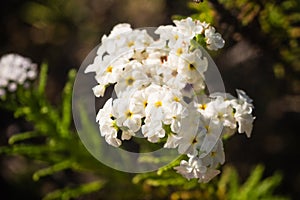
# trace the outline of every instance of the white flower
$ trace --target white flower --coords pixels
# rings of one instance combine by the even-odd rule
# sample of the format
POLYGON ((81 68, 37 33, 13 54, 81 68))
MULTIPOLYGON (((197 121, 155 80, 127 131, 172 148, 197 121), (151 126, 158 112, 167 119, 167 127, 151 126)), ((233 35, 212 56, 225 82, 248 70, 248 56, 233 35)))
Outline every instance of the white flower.
POLYGON ((155 34, 158 34, 160 37, 160 41, 162 41, 163 46, 166 46, 168 44, 169 47, 172 47, 176 42, 179 38, 179 34, 180 35, 175 27, 171 25, 166 25, 168 26, 160 26, 155 30, 155 34))
POLYGON ((97 69, 97 70, 95 78, 97 82, 103 85, 113 84, 114 83, 118 82, 123 71, 124 65, 128 63, 128 61, 126 58, 122 57, 112 62, 111 61, 109 57, 104 57, 104 60, 99 63, 98 65, 97 60, 96 58, 94 64, 95 65, 102 66, 97 69))
POLYGON ((117 138, 117 134, 119 129, 117 125, 116 124, 116 120, 113 119, 112 98, 108 99, 102 109, 100 109, 96 117, 96 122, 100 123, 99 124, 99 128, 101 136, 105 138, 106 142, 111 145, 117 147, 121 145, 122 144, 121 140, 117 138))
POLYGON ((123 93, 132 92, 133 92, 140 89, 141 88, 145 87, 150 84, 147 74, 143 71, 143 67, 141 63, 135 61, 129 63, 125 66, 125 70, 122 74, 119 81, 115 86, 115 90, 118 97, 121 97, 123 93))
POLYGON ((204 79, 204 75, 203 73, 207 70, 208 64, 207 58, 202 56, 202 53, 200 49, 197 49, 191 53, 184 53, 179 61, 179 66, 178 72, 183 75, 186 81, 191 84, 195 83, 200 82, 204 79))
POLYGON ((196 160, 194 161, 190 160, 188 163, 186 160, 181 160, 180 164, 181 165, 173 168, 178 171, 176 172, 179 173, 187 179, 189 180, 193 178, 197 178, 199 173, 201 170, 198 165, 196 160))
POLYGON ((171 48, 170 54, 173 54, 179 57, 185 54, 188 54, 190 50, 190 41, 188 40, 184 40, 184 38, 180 38, 172 45, 173 46, 169 48, 171 48))
MULTIPOLYGON (((149 46, 153 43, 153 37, 149 36, 146 30, 134 30, 127 32, 123 32, 119 34, 115 37, 111 36, 108 37, 114 41, 110 42, 111 47, 107 48, 107 49, 106 53, 117 56, 124 53, 129 51, 130 50, 139 50, 144 49, 149 46)), ((98 51, 99 54, 102 51, 98 51)))
POLYGON ((195 101, 193 102, 193 106, 195 107, 198 112, 200 112, 204 117, 205 115, 205 111, 207 107, 207 105, 210 101, 211 103, 211 98, 210 98, 205 95, 202 95, 197 97, 197 101, 195 101))
POLYGON ((0 87, 1 91, 2 91, 0 96, 4 96, 6 87, 8 91, 13 92, 17 90, 18 85, 23 85, 24 87, 27 83, 27 80, 33 80, 36 78, 37 74, 37 65, 31 62, 32 61, 28 58, 23 57, 17 54, 7 54, 3 56, 2 56, 0 60, 0 87))
POLYGON ((188 18, 180 20, 175 20, 173 21, 174 23, 178 29, 180 34, 181 34, 190 39, 194 38, 195 35, 201 33, 203 33, 202 32, 204 28, 201 23, 198 22, 200 21, 196 21, 189 17, 188 18))
POLYGON ((119 98, 114 100, 113 107, 113 114, 116 119, 116 124, 117 122, 118 127, 123 127, 123 126, 127 128, 133 132, 136 132, 140 129, 141 125, 141 118, 143 117, 143 113, 141 109, 133 104, 130 104, 130 99, 125 97, 126 98, 119 98))
POLYGON ((121 36, 121 35, 125 33, 129 33, 132 32, 132 29, 130 24, 126 23, 122 23, 120 24, 116 24, 118 25, 114 26, 109 36, 109 38, 117 38, 121 36))
POLYGON ((98 85, 92 88, 93 92, 96 97, 103 97, 106 89, 106 86, 101 84, 98 85))
POLYGON ((105 137, 106 142, 111 145, 117 147, 118 147, 122 144, 121 140, 117 138, 118 129, 117 129, 115 125, 115 121, 110 119, 111 118, 107 118, 107 121, 103 120, 99 128, 100 128, 100 130, 101 136, 105 137))
POLYGON ((197 157, 191 157, 188 162, 184 160, 183 159, 180 163, 180 166, 176 167, 174 167, 175 170, 189 180, 193 178, 197 178, 199 183, 200 182, 206 183, 208 182, 213 178, 220 173, 220 172, 221 171, 210 168, 206 168, 208 167, 202 165, 201 160, 197 157))
POLYGON ((8 91, 13 92, 15 92, 17 89, 17 84, 14 82, 11 83, 10 82, 7 88, 8 88, 8 91))
POLYGON ((147 140, 153 143, 155 143, 159 141, 159 139, 165 137, 165 131, 162 125, 163 114, 161 109, 155 109, 157 110, 153 110, 146 118, 144 122, 146 123, 142 126, 142 131, 143 135, 147 138, 147 140))
POLYGON ((224 47, 225 42, 220 33, 216 33, 215 30, 215 28, 211 26, 209 26, 209 28, 205 30, 205 33, 206 41, 208 49, 213 50, 217 50, 224 47))
POLYGON ((171 133, 169 133, 168 136, 166 143, 164 144, 164 148, 175 148, 179 145, 180 141, 183 138, 175 134, 171 133))
POLYGON ((130 129, 129 129, 126 127, 120 127, 121 131, 122 131, 121 140, 129 140, 133 137, 131 136, 135 136, 135 132, 130 129))
POLYGON ((241 90, 237 90, 238 98, 238 99, 229 100, 231 104, 234 109, 234 117, 238 124, 238 132, 241 133, 246 133, 247 137, 250 137, 251 135, 252 130, 253 126, 253 122, 255 118, 255 117, 252 116, 252 112, 253 108, 252 101, 245 93, 245 92, 241 90))
POLYGON ((102 44, 99 47, 97 51, 97 55, 98 55, 102 58, 104 54, 112 54, 116 51, 117 51, 118 46, 122 45, 125 43, 125 39, 124 35, 130 34, 133 31, 130 25, 131 24, 124 23, 114 26, 109 36, 104 35, 101 40, 102 44))
POLYGON ((225 155, 223 146, 223 142, 222 142, 221 138, 220 138, 215 145, 209 154, 204 154, 199 156, 199 157, 201 160, 203 165, 207 167, 215 168, 219 166, 219 164, 224 164, 225 160, 225 155), (206 156, 203 156, 204 155, 206 156))
POLYGON ((149 93, 147 106, 145 110, 146 117, 150 116, 152 112, 154 112, 159 109, 160 110, 161 110, 163 116, 162 120, 164 117, 164 111, 165 109, 171 101, 172 97, 170 92, 163 87, 155 85, 152 84, 151 88, 149 90, 151 89, 151 93, 149 93))
POLYGON ((190 106, 188 110, 189 115, 186 117, 182 119, 182 127, 178 135, 181 139, 178 146, 178 152, 181 154, 186 154, 192 156, 197 156, 204 136, 205 134, 205 130, 206 129, 202 128, 202 123, 200 119, 198 114, 196 112, 192 112, 194 111, 192 107, 190 106))
POLYGON ((101 122, 103 119, 106 120, 105 118, 111 118, 113 116, 112 111, 112 100, 113 102, 112 98, 111 98, 107 100, 104 105, 102 109, 99 110, 97 115, 96 118, 96 123, 97 121, 100 125, 101 123, 101 122))
POLYGON ((200 153, 201 151, 202 155, 199 155, 202 157, 210 153, 220 139, 222 134, 223 125, 219 122, 213 120, 207 119, 203 119, 204 127, 205 131, 205 135, 201 142, 200 153))
POLYGON ((175 133, 177 133, 180 131, 181 127, 181 120, 187 116, 188 114, 188 112, 186 108, 184 108, 182 104, 178 102, 172 102, 171 105, 170 103, 166 109, 165 118, 163 121, 165 124, 170 125, 171 131, 175 133))
POLYGON ((158 68, 156 73, 160 74, 162 76, 162 80, 163 84, 167 85, 168 87, 180 90, 184 88, 186 84, 186 81, 183 75, 178 72, 178 66, 180 66, 178 62, 178 56, 171 54, 171 55, 167 57, 165 62, 164 62, 160 68, 158 68))
POLYGON ((236 122, 234 118, 233 111, 233 109, 230 103, 230 101, 225 101, 223 97, 219 96, 209 102, 209 103, 206 104, 206 109, 201 112, 205 117, 215 121, 217 123, 222 123, 224 127, 225 126, 229 127, 232 129, 236 128, 236 122))
POLYGON ((149 94, 146 89, 144 90, 138 90, 133 93, 130 99, 130 105, 134 106, 137 110, 139 110, 142 116, 144 117, 145 115, 145 109, 148 103, 148 96, 149 94))
POLYGON ((245 93, 245 91, 238 89, 236 89, 237 95, 238 95, 238 99, 240 99, 240 100, 248 103, 252 105, 253 100, 245 93))
POLYGON ((249 110, 250 110, 247 104, 246 103, 241 105, 236 105, 234 106, 235 110, 234 116, 236 120, 238 123, 238 132, 241 133, 246 133, 247 137, 250 137, 251 135, 252 130, 253 126, 253 122, 255 118, 255 116, 254 118, 250 112, 249 114, 249 110))
POLYGON ((34 80, 37 76, 37 72, 36 67, 34 67, 30 69, 27 71, 27 78, 31 80, 34 80))

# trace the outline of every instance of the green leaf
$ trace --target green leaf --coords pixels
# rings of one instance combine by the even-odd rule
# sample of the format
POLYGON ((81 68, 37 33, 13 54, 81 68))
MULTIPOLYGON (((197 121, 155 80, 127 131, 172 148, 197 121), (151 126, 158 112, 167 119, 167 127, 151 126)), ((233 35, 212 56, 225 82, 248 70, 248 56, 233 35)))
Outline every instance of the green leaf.
POLYGON ((71 112, 72 106, 72 92, 75 76, 76 78, 76 71, 74 70, 70 70, 68 76, 68 81, 65 86, 63 92, 62 112, 62 119, 59 121, 56 122, 59 124, 57 124, 60 128, 60 133, 62 137, 70 137, 69 132, 70 125, 72 117, 71 116, 72 110, 71 112))
POLYGON ((46 176, 51 175, 59 171, 61 171, 65 169, 71 168, 72 165, 74 161, 70 160, 66 160, 66 161, 61 162, 46 168, 36 171, 33 175, 33 180, 36 181, 37 181, 42 177, 46 176))
POLYGON ((243 185, 241 188, 240 200, 241 199, 248 199, 253 195, 252 191, 254 191, 255 186, 259 183, 262 177, 264 171, 264 167, 261 165, 259 165, 255 167, 255 168, 248 179, 247 180, 243 185))
POLYGON ((29 139, 34 137, 38 137, 42 135, 41 134, 37 132, 31 131, 29 132, 28 132, 16 134, 10 137, 8 143, 12 145, 13 144, 17 142, 29 139))
POLYGON ((89 183, 83 184, 77 187, 73 188, 66 187, 66 188, 60 190, 56 190, 47 194, 43 199, 44 200, 51 200, 56 199, 67 200, 81 196, 85 194, 87 194, 98 191, 104 187, 105 183, 104 181, 99 180, 89 183))
POLYGON ((45 90, 47 81, 47 77, 48 65, 47 63, 43 63, 41 66, 41 68, 39 78, 38 93, 39 94, 41 95, 45 93, 45 90))

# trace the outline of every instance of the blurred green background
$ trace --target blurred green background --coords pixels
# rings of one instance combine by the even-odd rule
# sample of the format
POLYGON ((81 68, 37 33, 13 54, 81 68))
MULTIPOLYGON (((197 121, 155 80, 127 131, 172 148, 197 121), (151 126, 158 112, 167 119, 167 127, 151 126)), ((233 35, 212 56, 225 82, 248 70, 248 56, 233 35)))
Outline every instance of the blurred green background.
MULTIPOLYGON (((233 94, 235 88, 244 89, 254 100, 256 118, 254 125, 253 135, 249 140, 243 135, 237 135, 228 141, 225 147, 226 165, 230 164, 236 167, 243 180, 249 175, 250 171, 256 164, 261 163, 266 167, 264 176, 268 176, 279 170, 283 175, 283 181, 277 192, 291 197, 295 199, 300 199, 300 152, 298 148, 300 139, 299 131, 300 113, 300 0, 275 1, 241 0, 234 1, 218 0, 205 1, 198 4, 183 0, 69 0, 7 0, 1 2, 0 13, 0 55, 8 53, 17 53, 30 58, 36 63, 49 62, 49 76, 47 88, 47 95, 54 105, 58 103, 61 97, 61 92, 66 81, 68 71, 73 68, 79 69, 81 63, 90 51, 99 43, 103 34, 108 34, 112 27, 118 23, 129 22, 134 28, 141 27, 158 26, 162 24, 170 24, 172 17, 189 16, 211 22, 223 36, 226 41, 225 48, 219 52, 210 52, 214 59, 222 75, 227 91, 233 94)), ((27 198, 36 199, 40 194, 53 188, 52 179, 56 179, 55 184, 61 186, 73 176, 73 171, 56 174, 61 178, 50 177, 43 180, 41 188, 40 182, 33 182, 31 178, 32 173, 37 167, 31 161, 22 157, 0 156, 0 198, 11 199, 27 198)), ((31 125, 21 120, 14 120, 11 113, 1 110, 0 119, 0 144, 5 145, 12 134, 28 129, 31 125)), ((74 181, 93 179, 90 177, 77 175, 74 181)), ((118 173, 112 169, 110 173, 118 173)))

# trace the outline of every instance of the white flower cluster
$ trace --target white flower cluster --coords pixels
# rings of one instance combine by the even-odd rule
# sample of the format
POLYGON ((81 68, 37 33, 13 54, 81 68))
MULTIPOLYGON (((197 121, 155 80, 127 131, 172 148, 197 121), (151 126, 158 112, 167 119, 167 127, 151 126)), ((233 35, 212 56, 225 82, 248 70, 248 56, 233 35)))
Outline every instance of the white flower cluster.
POLYGON ((225 163, 222 136, 231 135, 237 130, 240 134, 245 132, 250 137, 254 118, 251 113, 253 108, 251 101, 242 90, 237 90, 238 98, 226 94, 216 93, 209 96, 205 94, 205 73, 208 67, 208 59, 202 54, 202 50, 194 46, 192 42, 194 37, 200 34, 204 36, 208 48, 215 50, 224 46, 224 41, 219 33, 216 33, 214 28, 208 24, 189 18, 180 21, 174 21, 175 25, 160 26, 154 32, 159 35, 159 39, 154 39, 144 30, 133 30, 129 24, 120 24, 114 27, 109 36, 103 36, 101 45, 98 49, 94 62, 88 66, 85 72, 96 72, 95 80, 99 83, 93 89, 95 96, 99 97, 104 95, 107 86, 114 85, 116 98, 110 98, 98 113, 96 120, 99 124, 101 134, 108 144, 119 147, 123 140, 129 140, 139 132, 151 143, 163 142, 164 148, 177 148, 179 154, 187 155, 188 161, 182 160, 179 166, 174 168, 187 179, 196 178, 201 182, 207 182, 220 172, 216 169, 218 165, 225 163))
POLYGON ((32 61, 28 58, 23 57, 17 54, 7 54, 3 56, 2 56, 0 60, 0 97, 6 95, 6 89, 10 92, 15 92, 17 89, 18 85, 24 85, 24 86, 28 85, 29 81, 29 80, 33 80, 36 78, 37 74, 37 65, 31 62, 32 61))

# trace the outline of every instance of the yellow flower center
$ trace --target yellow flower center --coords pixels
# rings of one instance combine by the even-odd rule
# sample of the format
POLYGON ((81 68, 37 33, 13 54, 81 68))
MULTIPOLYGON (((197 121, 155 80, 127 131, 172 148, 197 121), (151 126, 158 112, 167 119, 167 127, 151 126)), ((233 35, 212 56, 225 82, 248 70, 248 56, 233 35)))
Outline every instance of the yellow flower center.
POLYGON ((192 71, 196 69, 194 65, 193 64, 189 64, 188 68, 190 68, 188 69, 192 71))
POLYGON ((106 68, 106 72, 111 73, 112 73, 112 71, 113 67, 111 65, 106 68))
POLYGON ((143 103, 144 108, 148 105, 148 101, 147 103, 146 99, 143 103))
POLYGON ((133 77, 128 77, 126 80, 126 84, 130 86, 134 83, 135 79, 134 81, 133 77))
POLYGON ((128 47, 133 47, 131 46, 135 45, 134 41, 129 41, 127 44, 128 47))
POLYGON ((215 157, 216 156, 216 152, 211 152, 211 157, 215 157))
POLYGON ((174 39, 177 40, 178 40, 179 36, 176 34, 175 36, 174 34, 174 39))
POLYGON ((154 105, 157 107, 158 107, 162 106, 162 102, 161 101, 157 101, 157 103, 156 101, 154 105))
POLYGON ((210 132, 210 128, 207 124, 205 127, 207 131, 207 134, 211 133, 210 132))
POLYGON ((176 52, 176 55, 179 56, 183 53, 183 49, 182 48, 178 48, 176 52))
POLYGON ((132 112, 128 110, 125 114, 127 118, 131 118, 133 115, 133 113, 132 112))
POLYGON ((192 143, 192 144, 196 144, 198 142, 196 138, 197 137, 193 138, 192 143))
POLYGON ((205 110, 207 106, 206 104, 199 104, 198 108, 202 110, 205 110))
POLYGON ((171 74, 173 77, 176 77, 178 74, 177 70, 173 70, 171 74))
POLYGON ((176 96, 172 99, 176 102, 180 102, 180 98, 176 96))

